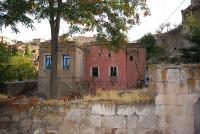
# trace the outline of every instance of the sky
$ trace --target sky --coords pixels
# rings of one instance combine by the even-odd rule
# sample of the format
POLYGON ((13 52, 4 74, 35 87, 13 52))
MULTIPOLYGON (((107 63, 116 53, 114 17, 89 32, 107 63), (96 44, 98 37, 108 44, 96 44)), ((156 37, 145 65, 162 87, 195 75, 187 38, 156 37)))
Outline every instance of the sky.
MULTIPOLYGON (((147 3, 149 7, 151 12, 151 16, 141 18, 141 23, 132 27, 127 34, 129 41, 131 42, 143 36, 144 34, 149 33, 155 33, 155 32, 159 27, 162 23, 170 23, 172 29, 174 24, 176 25, 180 24, 182 19, 181 14, 181 10, 182 10, 186 8, 190 5, 190 0, 147 0, 147 3), (180 4, 181 3, 182 3, 180 7, 172 16, 167 22, 166 20, 177 8, 180 4)), ((3 36, 7 37, 11 39, 15 39, 19 41, 23 41, 25 42, 30 41, 33 39, 40 38, 48 40, 50 39, 50 28, 49 24, 47 20, 44 20, 39 23, 36 21, 34 24, 35 30, 28 29, 20 25, 18 25, 18 30, 19 28, 20 33, 17 34, 13 32, 12 31, 9 27, 5 28, 0 32, 0 36, 3 36)), ((67 32, 67 26, 65 22, 61 20, 60 35, 66 32, 67 32)), ((85 36, 93 36, 93 33, 89 33, 85 36)))

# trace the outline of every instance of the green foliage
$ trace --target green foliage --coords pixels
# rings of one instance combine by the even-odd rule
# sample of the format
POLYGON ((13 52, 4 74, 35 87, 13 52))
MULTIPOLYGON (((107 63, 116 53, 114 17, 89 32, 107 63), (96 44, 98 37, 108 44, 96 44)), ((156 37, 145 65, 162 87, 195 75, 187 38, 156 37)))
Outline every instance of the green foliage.
POLYGON ((159 60, 159 58, 160 58, 165 55, 165 51, 164 48, 163 48, 160 46, 156 44, 156 40, 154 36, 154 35, 151 34, 151 33, 147 33, 149 34, 144 35, 140 40, 139 42, 143 44, 146 48, 146 54, 148 62, 151 62, 149 63, 154 62, 152 61, 156 59, 159 60))
POLYGON ((22 80, 23 79, 29 79, 36 78, 37 73, 30 58, 21 54, 13 53, 12 49, 7 48, 6 45, 7 44, 0 44, 0 82, 13 80, 14 79, 22 80))
POLYGON ((31 60, 31 59, 26 56, 22 56, 18 55, 19 56, 12 56, 10 60, 9 60, 7 71, 7 78, 8 80, 17 79, 19 80, 26 79, 36 78, 36 69, 35 69, 31 60))
POLYGON ((1 0, 0 3, 0 29, 1 31, 3 26, 8 27, 6 26, 11 26, 12 30, 16 31, 14 32, 19 32, 16 26, 18 22, 19 24, 20 22, 27 27, 29 27, 33 28, 33 24, 32 26, 33 21, 27 14, 31 12, 32 5, 29 3, 33 0, 27 1, 29 0, 1 0))
POLYGON ((4 64, 7 63, 11 55, 8 48, 7 49, 6 44, 2 43, 0 43, 0 64, 4 64))
POLYGON ((185 34, 185 38, 188 42, 189 40, 190 45, 184 48, 180 49, 180 56, 181 62, 188 63, 200 63, 200 22, 190 14, 190 15, 187 16, 187 22, 189 27, 189 31, 185 34))
POLYGON ((25 51, 25 55, 30 58, 32 57, 31 49, 31 45, 29 44, 27 45, 26 46, 25 51))
MULTIPOLYGON (((67 35, 69 36, 75 33, 83 33, 88 31, 92 31, 96 30, 98 34, 97 37, 100 43, 105 42, 109 45, 112 45, 111 48, 118 48, 120 44, 124 44, 127 42, 127 38, 126 34, 128 29, 133 25, 139 23, 139 19, 141 15, 146 16, 151 14, 144 0, 131 0, 127 1, 115 0, 69 0, 65 1, 65 0, 19 0, 4 0, 0 2, 0 28, 5 25, 6 26, 12 26, 13 30, 18 31, 16 27, 16 23, 20 22, 24 25, 28 27, 32 27, 33 21, 31 15, 37 20, 48 19, 51 25, 57 23, 55 28, 51 27, 52 30, 55 30, 59 25, 59 20, 61 19, 65 20, 66 24, 70 25, 67 35)), ((59 29, 55 31, 54 35, 59 33, 59 29)))

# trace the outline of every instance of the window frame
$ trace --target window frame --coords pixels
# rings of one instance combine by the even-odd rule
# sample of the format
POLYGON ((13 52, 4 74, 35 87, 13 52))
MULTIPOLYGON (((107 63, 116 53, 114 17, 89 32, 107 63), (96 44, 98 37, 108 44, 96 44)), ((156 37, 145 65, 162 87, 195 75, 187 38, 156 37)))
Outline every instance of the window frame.
POLYGON ((110 66, 109 69, 109 76, 112 77, 117 77, 118 75, 118 67, 116 66, 110 66), (112 75, 111 70, 113 69, 111 68, 116 68, 116 73, 115 71, 116 75, 112 75))
POLYGON ((46 54, 46 55, 44 55, 44 69, 49 70, 51 69, 51 66, 52 66, 52 57, 51 54, 46 54), (48 61, 50 61, 50 62, 48 62, 48 64, 47 64, 47 59, 50 59, 50 60, 48 60, 48 61), (50 57, 50 58, 47 58, 50 57), (48 66, 47 66, 48 65, 48 66))
POLYGON ((97 66, 92 66, 91 69, 91 76, 94 77, 99 77, 100 76, 99 67, 97 66), (93 71, 94 68, 98 69, 97 70, 97 76, 93 75, 94 74, 93 71))
POLYGON ((64 70, 70 69, 70 56, 68 55, 63 55, 62 57, 63 67, 62 65, 63 70, 64 70), (65 63, 65 59, 66 61, 66 66, 65 63), (68 64, 67 65, 67 63, 68 63, 68 64))

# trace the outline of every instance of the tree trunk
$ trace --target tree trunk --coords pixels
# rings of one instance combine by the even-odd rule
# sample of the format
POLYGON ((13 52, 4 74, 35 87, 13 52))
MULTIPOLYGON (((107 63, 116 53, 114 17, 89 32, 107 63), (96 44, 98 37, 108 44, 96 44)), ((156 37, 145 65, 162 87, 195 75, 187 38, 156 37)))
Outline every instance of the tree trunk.
POLYGON ((57 80, 57 67, 58 51, 59 46, 58 43, 58 39, 60 24, 60 17, 57 17, 55 21, 51 21, 50 23, 51 29, 51 49, 52 63, 50 77, 50 98, 56 98, 57 96, 57 83, 58 85, 57 80))
POLYGON ((51 67, 50 80, 50 98, 53 98, 57 97, 57 67, 58 51, 58 36, 55 31, 56 30, 51 27, 51 49, 52 63, 51 67))
MULTIPOLYGON (((57 13, 51 12, 50 13, 50 19, 49 21, 51 29, 51 51, 52 61, 50 77, 50 98, 56 98, 58 94, 57 93, 57 83, 58 85, 57 78, 57 67, 58 51, 59 47, 58 40, 60 24, 60 20, 61 10, 58 10, 57 13)), ((55 1, 49 1, 49 5, 52 10, 55 4, 55 1)), ((58 5, 58 9, 61 8, 62 2, 62 0, 57 0, 58 5)))

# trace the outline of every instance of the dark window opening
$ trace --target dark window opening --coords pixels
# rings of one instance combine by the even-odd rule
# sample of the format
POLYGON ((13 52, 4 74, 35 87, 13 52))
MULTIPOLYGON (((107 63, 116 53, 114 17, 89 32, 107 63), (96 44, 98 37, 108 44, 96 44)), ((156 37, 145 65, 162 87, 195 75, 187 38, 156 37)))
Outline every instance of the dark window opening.
POLYGON ((110 67, 110 76, 117 76, 117 67, 110 67))
POLYGON ((103 54, 99 53, 99 57, 101 57, 101 55, 103 54))
POLYGON ((111 53, 108 53, 108 57, 111 57, 111 53))
POLYGON ((45 55, 45 69, 51 69, 51 61, 52 63, 51 59, 51 55, 45 55))
POLYGON ((92 76, 94 77, 98 77, 99 73, 98 71, 98 67, 92 67, 92 76))
POLYGON ((66 55, 63 55, 63 69, 69 69, 70 65, 70 57, 66 55))
POLYGON ((130 61, 133 61, 133 56, 130 56, 130 61))

